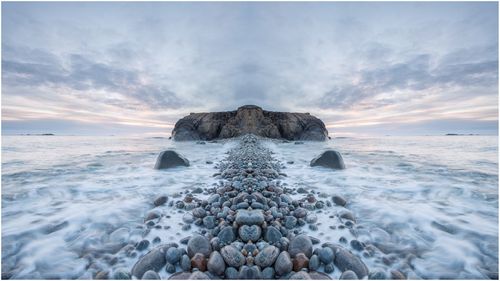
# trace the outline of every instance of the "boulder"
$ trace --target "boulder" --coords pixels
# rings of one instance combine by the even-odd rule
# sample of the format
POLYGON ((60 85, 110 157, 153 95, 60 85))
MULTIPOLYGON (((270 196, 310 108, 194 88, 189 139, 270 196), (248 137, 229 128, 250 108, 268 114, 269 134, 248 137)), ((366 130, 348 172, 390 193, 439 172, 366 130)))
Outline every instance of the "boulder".
POLYGON ((172 150, 168 150, 161 152, 158 157, 154 168, 157 169, 165 169, 180 166, 189 166, 189 160, 188 160, 176 152, 172 150))
POLYGON ((335 169, 345 169, 345 165, 342 157, 340 153, 336 151, 332 150, 328 150, 311 160, 310 165, 312 167, 316 166, 320 166, 335 169))

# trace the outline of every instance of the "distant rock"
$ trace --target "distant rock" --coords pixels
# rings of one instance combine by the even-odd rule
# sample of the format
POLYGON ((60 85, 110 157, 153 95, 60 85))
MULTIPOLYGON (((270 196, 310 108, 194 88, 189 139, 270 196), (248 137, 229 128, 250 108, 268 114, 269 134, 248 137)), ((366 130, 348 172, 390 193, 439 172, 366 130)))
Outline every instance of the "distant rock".
POLYGON ((167 150, 162 152, 161 152, 158 157, 154 168, 157 169, 165 169, 173 167, 182 166, 189 166, 189 160, 188 160, 176 152, 172 150, 167 150))
POLYGON ((320 155, 315 158, 310 162, 310 166, 321 166, 334 169, 345 169, 345 165, 342 157, 340 153, 336 151, 332 150, 329 150, 324 152, 320 155))
POLYGON ((266 111, 259 107, 254 105, 247 105, 239 108, 235 111, 203 113, 193 113, 181 119, 176 123, 172 133, 173 139, 177 141, 186 141, 195 140, 199 141, 230 138, 240 136, 246 134, 254 134, 258 136, 270 138, 292 140, 301 140, 324 141, 328 139, 328 133, 324 124, 321 120, 307 113, 294 113, 266 111))

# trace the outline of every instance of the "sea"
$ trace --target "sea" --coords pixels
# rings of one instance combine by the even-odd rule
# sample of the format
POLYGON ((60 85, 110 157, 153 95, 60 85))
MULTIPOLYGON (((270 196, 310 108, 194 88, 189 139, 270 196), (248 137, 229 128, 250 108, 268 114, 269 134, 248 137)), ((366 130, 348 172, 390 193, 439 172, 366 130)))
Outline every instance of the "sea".
MULTIPOLYGON (((119 268, 129 270, 143 253, 122 250, 124 244, 134 244, 144 239, 166 242, 178 242, 198 229, 183 229, 183 211, 167 205, 156 208, 167 215, 162 223, 164 228, 144 232, 144 216, 153 209, 153 199, 166 194, 170 201, 180 200, 182 195, 197 188, 207 189, 221 180, 212 175, 218 172, 216 165, 227 156, 227 152, 238 143, 234 140, 220 141, 213 143, 177 142, 161 137, 79 136, 2 136, 1 196, 2 277, 16 279, 92 279, 98 271, 107 271, 110 277, 119 268), (190 160, 190 166, 163 170, 153 170, 158 153, 172 148, 190 160)), ((325 142, 309 142, 299 143, 264 139, 264 144, 274 152, 273 156, 282 163, 285 176, 280 180, 285 186, 313 191, 320 200, 331 201, 332 195, 340 195, 348 200, 347 208, 356 216, 356 229, 338 228, 339 222, 331 217, 343 208, 338 206, 327 207, 317 213, 317 230, 304 227, 303 231, 323 242, 341 243, 342 238, 356 239, 379 250, 374 257, 355 250, 371 270, 381 270, 387 274, 396 268, 412 279, 486 279, 498 277, 498 136, 386 136, 382 137, 354 137, 334 138, 325 142), (337 170, 310 166, 311 159, 329 149, 340 151, 347 169, 337 170)), ((337 279, 341 272, 336 267, 331 276, 337 279)), ((159 276, 165 278, 170 275, 163 269, 159 276)))

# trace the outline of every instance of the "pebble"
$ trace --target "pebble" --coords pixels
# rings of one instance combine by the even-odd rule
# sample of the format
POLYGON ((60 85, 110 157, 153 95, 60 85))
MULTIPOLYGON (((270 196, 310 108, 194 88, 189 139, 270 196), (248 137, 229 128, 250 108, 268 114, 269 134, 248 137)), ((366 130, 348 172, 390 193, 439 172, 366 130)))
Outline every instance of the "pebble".
POLYGON ((250 210, 252 211, 244 210, 238 210, 237 214, 236 215, 236 223, 240 224, 241 225, 245 224, 248 225, 259 225, 263 223, 264 221, 264 216, 262 211, 258 210, 250 210))
POLYGON ((257 266, 247 266, 245 265, 240 268, 238 275, 239 280, 240 279, 261 279, 261 272, 259 267, 257 266))
POLYGON ((205 209, 204 209, 200 207, 196 208, 192 210, 192 215, 197 218, 204 218, 206 215, 207 214, 205 209))
POLYGON ((288 249, 289 252, 292 257, 296 257, 294 256, 299 253, 304 253, 309 258, 312 254, 312 244, 311 239, 306 235, 304 233, 293 238, 290 242, 288 249))
POLYGON ((131 278, 131 277, 127 270, 123 268, 116 269, 113 275, 113 279, 120 280, 130 280, 131 278))
POLYGON ((359 279, 355 272, 351 271, 352 270, 347 270, 342 273, 339 279, 342 280, 357 280, 359 279))
POLYGON ((158 271, 166 264, 165 255, 169 245, 166 245, 155 248, 139 259, 133 267, 131 271, 132 275, 140 279, 146 271, 152 270, 154 271, 158 271))
POLYGON ((189 239, 187 246, 187 253, 189 257, 193 257, 195 253, 201 253, 206 256, 208 257, 210 254, 212 249, 209 241, 206 237, 196 234, 189 239))
POLYGON ((218 237, 221 244, 227 245, 233 242, 236 238, 232 227, 228 226, 225 227, 221 229, 221 230, 217 236, 218 237))
MULTIPOLYGON (((256 225, 249 226, 247 225, 242 225, 239 229, 239 231, 238 231, 240 239, 246 242, 250 241, 255 242, 261 237, 262 231, 260 227, 256 225)), ((269 232, 269 227, 268 230, 269 232)))
POLYGON ((277 258, 274 267, 276 274, 282 276, 292 271, 293 267, 293 264, 291 260, 290 255, 287 251, 282 251, 277 258))
POLYGON ((338 248, 335 254, 334 262, 337 267, 342 271, 351 270, 357 274, 358 278, 363 278, 368 275, 368 270, 365 264, 356 256, 350 252, 343 248, 338 248))
POLYGON ((334 270, 334 263, 332 262, 333 263, 326 264, 324 268, 325 273, 332 273, 334 270))
POLYGON ((266 231, 264 237, 264 238, 268 243, 273 244, 276 242, 277 242, 282 238, 282 234, 281 233, 277 228, 273 226, 269 226, 266 231))
POLYGON ((216 223, 216 218, 213 216, 207 216, 203 218, 203 225, 208 229, 213 229, 215 227, 216 223))
POLYGON ((222 256, 219 252, 215 251, 210 254, 210 257, 208 261, 207 266, 208 271, 209 271, 216 275, 221 275, 224 273, 225 269, 225 263, 222 256))
POLYGON ((312 279, 308 273, 304 271, 300 271, 291 275, 289 279, 298 280, 310 280, 312 279))
POLYGON ((267 280, 274 279, 275 271, 272 267, 267 267, 263 269, 261 273, 261 278, 267 280))
POLYGON ((350 220, 355 222, 355 220, 354 216, 351 212, 347 211, 342 211, 339 215, 339 217, 345 219, 350 220))
POLYGON ((320 265, 320 260, 318 256, 313 254, 309 260, 309 270, 313 271, 317 271, 319 269, 320 265))
POLYGON ((338 195, 334 195, 332 198, 333 203, 335 203, 335 204, 343 207, 345 206, 347 202, 343 197, 338 195))
POLYGON ((224 273, 226 279, 238 279, 239 275, 238 271, 233 267, 227 267, 224 273))
POLYGON ((197 268, 201 271, 206 271, 207 266, 207 262, 206 257, 202 254, 200 253, 196 253, 191 259, 191 267, 193 268, 197 268))
POLYGON ((263 268, 270 266, 275 262, 280 252, 278 248, 274 246, 269 246, 260 251, 259 253, 255 258, 255 264, 263 268))
POLYGON ((182 218, 182 221, 185 223, 190 224, 194 222, 194 216, 190 213, 185 213, 182 218))
POLYGON ((309 260, 307 256, 303 253, 298 253, 294 258, 292 262, 293 264, 293 270, 295 271, 299 271, 304 268, 308 268, 309 266, 309 260))
POLYGON ((189 277, 190 280, 208 280, 211 278, 208 275, 200 271, 194 271, 189 277))
POLYGON ((318 256, 321 262, 325 264, 329 264, 329 263, 333 262, 334 258, 334 253, 332 249, 328 247, 322 247, 318 252, 318 256))
POLYGON ((296 226, 297 222, 297 219, 293 216, 286 216, 285 219, 285 227, 288 229, 292 229, 296 226))
POLYGON ((307 215, 307 210, 301 207, 300 207, 296 209, 295 209, 293 213, 293 215, 297 218, 305 218, 307 215))
POLYGON ((181 251, 174 247, 172 247, 168 249, 166 253, 166 261, 171 264, 175 264, 180 260, 181 256, 181 251))
POLYGON ((228 266, 238 268, 244 264, 245 262, 245 258, 241 252, 238 249, 231 245, 227 246, 226 246, 221 249, 221 254, 224 260, 228 266))
POLYGON ((391 278, 395 280, 405 280, 406 278, 406 277, 403 273, 398 270, 391 270, 391 278))
POLYGON ((352 248, 358 251, 360 251, 364 250, 364 246, 363 243, 357 240, 351 240, 350 244, 352 248))
POLYGON ((383 280, 388 279, 388 277, 384 271, 379 269, 377 269, 369 273, 368 278, 368 279, 373 280, 383 280))
POLYGON ((167 262, 166 266, 166 270, 167 272, 172 274, 175 273, 176 269, 175 265, 172 264, 167 262))
POLYGON ((153 201, 154 205, 156 207, 163 205, 167 202, 168 198, 167 196, 161 196, 157 198, 153 201))
POLYGON ((188 256, 187 255, 183 255, 181 258, 180 262, 180 266, 183 271, 190 271, 191 269, 191 262, 188 256))
POLYGON ((147 249, 150 243, 148 240, 141 240, 143 241, 138 242, 135 248, 136 248, 137 251, 141 251, 147 249))
POLYGON ((141 279, 144 280, 159 280, 161 279, 157 272, 150 270, 146 272, 145 272, 142 277, 141 279))

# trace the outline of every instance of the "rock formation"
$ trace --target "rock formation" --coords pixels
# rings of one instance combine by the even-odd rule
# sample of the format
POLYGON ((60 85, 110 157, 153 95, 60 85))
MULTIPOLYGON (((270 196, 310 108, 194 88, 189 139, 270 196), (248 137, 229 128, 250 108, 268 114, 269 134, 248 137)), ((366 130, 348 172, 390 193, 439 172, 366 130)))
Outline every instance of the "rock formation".
POLYGON ((254 134, 262 137, 291 140, 304 140, 323 141, 328 138, 328 133, 323 122, 319 119, 307 113, 294 113, 266 111, 257 106, 251 105, 247 105, 239 108, 235 111, 204 113, 193 113, 181 119, 176 123, 172 133, 173 139, 178 141, 197 140, 208 140, 229 138, 241 136, 247 134, 254 134))

